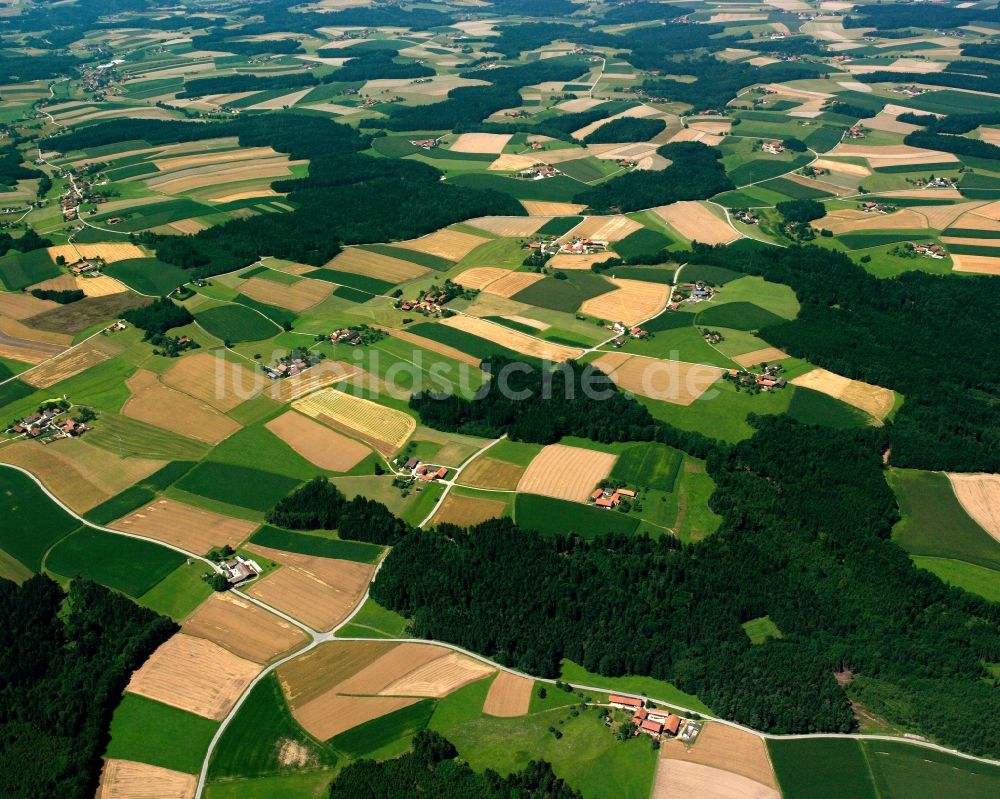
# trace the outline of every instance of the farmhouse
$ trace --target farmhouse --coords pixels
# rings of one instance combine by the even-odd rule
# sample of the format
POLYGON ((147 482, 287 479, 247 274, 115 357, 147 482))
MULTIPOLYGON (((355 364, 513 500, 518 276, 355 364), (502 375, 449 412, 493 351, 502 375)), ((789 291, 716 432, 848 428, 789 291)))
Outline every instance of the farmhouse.
POLYGON ((268 379, 277 380, 298 375, 320 362, 323 358, 303 349, 297 349, 275 361, 274 365, 265 369, 268 379))
POLYGON ((731 209, 730 212, 737 220, 745 224, 755 225, 759 224, 759 218, 749 209, 731 209))
POLYGON ((540 180, 558 176, 562 174, 560 170, 551 165, 542 163, 538 163, 528 169, 522 170, 517 174, 521 179, 534 180, 540 180))
POLYGON ((427 482, 444 479, 447 475, 448 470, 445 466, 437 467, 427 464, 418 464, 412 471, 413 476, 423 481, 427 482))
POLYGON ((644 702, 640 699, 632 697, 614 694, 610 694, 608 700, 609 704, 614 707, 621 709, 627 709, 636 710, 644 707, 644 702))
POLYGON ((742 387, 748 390, 752 393, 763 392, 784 388, 787 384, 787 379, 780 374, 783 370, 782 366, 775 364, 763 365, 763 372, 757 373, 743 370, 731 369, 723 377, 735 384, 738 389, 742 387))
POLYGON ((439 140, 436 138, 425 138, 423 139, 419 139, 409 140, 409 143, 424 150, 430 150, 437 146, 439 140))
POLYGON ((624 488, 619 488, 615 489, 602 487, 597 489, 591 494, 590 498, 596 507, 607 509, 612 509, 618 507, 621 503, 623 499, 633 499, 637 497, 637 492, 633 490, 624 488))
POLYGON ((862 139, 866 136, 864 128, 860 126, 852 126, 844 131, 842 139, 862 139))
POLYGON ((88 260, 82 260, 70 267, 71 273, 75 276, 96 276, 100 274, 103 263, 97 260, 90 261, 88 260))
POLYGON ((602 252, 606 251, 608 244, 606 241, 587 238, 576 238, 568 242, 563 243, 559 249, 559 252, 573 255, 585 255, 602 252))
POLYGON ((911 250, 920 255, 928 256, 937 259, 943 259, 947 254, 944 248, 939 245, 931 243, 921 244, 911 242, 907 244, 911 250))
POLYGON ((223 574, 230 585, 235 586, 250 580, 261 574, 263 570, 256 561, 237 554, 235 558, 225 561, 221 565, 223 574))
POLYGON ((784 148, 780 142, 775 140, 764 143, 761 148, 765 152, 775 155, 778 155, 784 152, 784 148))
POLYGON ((638 326, 629 326, 621 321, 617 321, 607 327, 616 333, 627 336, 634 339, 643 339, 648 338, 649 332, 638 326))
POLYGON ((859 204, 859 209, 866 213, 888 214, 896 210, 894 206, 889 205, 872 201, 865 201, 859 204))

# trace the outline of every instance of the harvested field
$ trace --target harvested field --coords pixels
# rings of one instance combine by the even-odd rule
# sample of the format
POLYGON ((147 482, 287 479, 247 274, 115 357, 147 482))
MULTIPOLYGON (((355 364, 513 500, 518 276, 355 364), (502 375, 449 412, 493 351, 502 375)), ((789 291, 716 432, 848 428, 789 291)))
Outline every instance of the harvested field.
POLYGON ((581 502, 586 501, 596 485, 609 475, 617 457, 611 454, 553 443, 544 447, 528 466, 518 483, 517 491, 581 502))
POLYGON ((206 226, 194 219, 185 219, 176 221, 169 223, 169 227, 182 234, 187 235, 193 235, 207 228, 206 226))
POLYGON ((9 317, 16 320, 22 320, 59 306, 53 301, 39 299, 29 294, 0 292, 0 315, 9 317))
POLYGON ((126 286, 110 276, 103 275, 95 277, 80 277, 76 278, 76 285, 79 290, 83 291, 87 297, 101 297, 125 292, 128 290, 126 286))
POLYGON ((292 403, 296 409, 336 429, 363 440, 385 455, 391 455, 403 445, 416 427, 414 419, 406 413, 387 408, 372 401, 330 388, 325 388, 292 403))
POLYGON ((740 234, 725 221, 718 217, 698 201, 683 201, 653 209, 655 213, 663 219, 687 239, 708 244, 725 244, 740 238, 740 234))
POLYGON ((240 657, 263 664, 306 643, 307 637, 302 630, 274 614, 230 592, 214 594, 183 622, 182 631, 188 635, 209 640, 229 650, 240 657))
POLYGON ((161 172, 173 171, 195 167, 237 161, 248 161, 258 159, 278 158, 283 156, 270 147, 246 147, 229 150, 215 151, 157 159, 152 161, 161 172))
POLYGON ((941 241, 947 245, 960 245, 1000 250, 1000 243, 997 239, 948 236, 942 236, 941 241))
POLYGON ((912 209, 902 209, 889 214, 873 214, 853 209, 840 210, 813 222, 814 227, 818 229, 823 228, 830 230, 835 235, 884 229, 895 230, 906 230, 921 229, 927 226, 926 221, 920 213, 912 209))
POLYGON ((580 213, 588 207, 584 204, 579 204, 564 202, 553 202, 520 200, 521 203, 527 211, 530 216, 541 216, 545 217, 564 216, 572 216, 580 213))
POLYGON ((708 146, 716 146, 723 141, 723 137, 687 127, 679 130, 669 139, 669 143, 692 141, 700 142, 708 146))
POLYGON ((441 698, 471 682, 482 678, 494 672, 494 668, 480 661, 454 651, 450 651, 421 666, 416 668, 379 691, 379 695, 392 696, 412 696, 441 698))
POLYGON ((371 579, 374 570, 372 566, 362 563, 296 554, 257 545, 248 545, 249 550, 282 564, 282 567, 253 583, 246 593, 254 596, 313 628, 322 631, 331 629, 351 612, 363 595, 371 579))
POLYGON ((366 447, 355 440, 347 437, 294 411, 288 411, 282 415, 266 423, 265 427, 280 438, 304 458, 320 468, 334 472, 347 472, 372 452, 366 447))
POLYGON ((359 369, 342 361, 324 360, 319 364, 296 376, 285 378, 275 382, 268 390, 268 396, 285 403, 290 403, 316 390, 357 376, 361 373, 359 369))
POLYGON ((507 505, 503 501, 460 495, 451 492, 441 503, 431 521, 431 525, 452 524, 461 527, 470 527, 490 519, 501 517, 507 505))
POLYGON ((482 319, 463 315, 458 315, 441 320, 441 324, 475 335, 527 356, 559 362, 576 358, 581 354, 582 350, 536 339, 528 335, 482 319))
POLYGON ((980 202, 972 202, 970 203, 958 203, 950 205, 930 206, 922 206, 917 209, 925 218, 928 226, 937 230, 942 230, 948 227, 964 213, 976 209, 984 204, 980 202))
POLYGON ((865 411, 877 420, 882 421, 893 407, 895 395, 892 390, 847 378, 820 368, 818 368, 789 381, 793 384, 813 389, 865 411))
POLYGON ((699 398, 709 387, 722 377, 724 370, 717 367, 672 360, 647 358, 618 352, 602 355, 593 364, 608 374, 619 389, 650 398, 685 406, 689 405, 699 398))
POLYGON ((599 99, 586 97, 573 99, 562 102, 554 107, 560 110, 569 113, 577 113, 588 110, 596 105, 600 105, 603 101, 599 99))
POLYGON ((985 530, 996 540, 1000 542, 1000 474, 964 474, 950 473, 948 476, 957 497, 965 511, 985 530))
POLYGON ((695 122, 690 124, 691 128, 715 135, 731 132, 732 121, 704 121, 702 122, 695 122))
POLYGON ((24 374, 22 380, 38 388, 45 388, 82 372, 91 367, 108 359, 109 355, 90 345, 85 345, 65 352, 24 374))
MULTIPOLYGON (((39 348, 51 355, 72 344, 72 336, 64 332, 39 329, 33 326, 37 316, 27 320, 31 325, 12 319, 0 317, 0 341, 4 337, 19 340, 25 344, 36 345, 50 345, 39 348)), ((46 311, 40 316, 46 316, 54 311, 46 311)), ((62 310, 65 306, 60 306, 55 312, 62 310)))
POLYGON ((420 701, 416 698, 368 697, 341 696, 334 693, 330 693, 300 708, 292 710, 294 717, 305 730, 318 739, 327 740, 359 725, 401 709, 420 701))
POLYGON ((527 237, 532 235, 546 223, 550 221, 551 217, 531 216, 527 217, 511 216, 492 216, 478 218, 469 220, 466 224, 502 237, 508 238, 527 237))
POLYGON ((690 747, 676 739, 664 744, 661 749, 661 758, 688 762, 723 769, 777 790, 777 783, 764 740, 756 734, 717 723, 707 722, 698 737, 694 746, 690 747))
MULTIPOLYGON (((289 161, 285 156, 265 161, 258 160, 250 162, 198 167, 151 178, 145 182, 149 188, 162 193, 174 195, 199 189, 218 186, 222 184, 261 179, 286 177, 291 174, 290 167, 305 164, 307 161, 289 161)), ((250 196, 258 196, 261 192, 256 192, 250 196)))
POLYGON ((523 716, 528 713, 534 681, 502 670, 491 685, 483 706, 483 713, 490 716, 507 718, 523 716))
POLYGON ((208 404, 219 411, 225 412, 231 410, 242 402, 257 395, 264 387, 265 379, 261 374, 228 360, 220 354, 213 354, 209 352, 197 352, 178 359, 161 377, 163 383, 208 404))
POLYGON ((764 362, 769 363, 790 357, 780 349, 773 347, 768 347, 749 352, 732 358, 736 363, 745 368, 764 362))
POLYGON ((481 267, 472 267, 464 271, 454 278, 454 282, 466 288, 480 290, 484 289, 490 284, 511 273, 509 269, 498 267, 483 266, 481 267))
POLYGON ((742 776, 722 769, 676 759, 669 759, 664 756, 665 746, 661 750, 661 758, 658 764, 652 798, 657 799, 665 799, 678 796, 697 796, 701 799, 780 799, 780 793, 775 789, 742 776))
POLYGON ((839 173, 855 177, 866 177, 871 174, 871 170, 864 166, 832 159, 817 159, 810 165, 818 169, 825 169, 835 174, 839 173))
POLYGON ((197 787, 197 776, 137 762, 117 759, 105 760, 96 799, 194 799, 197 787))
POLYGON ((157 649, 139 670, 134 672, 126 690, 131 692, 209 718, 219 720, 225 717, 252 680, 262 670, 258 664, 240 657, 212 642, 187 635, 182 632, 174 635, 157 649))
POLYGON ((518 171, 530 168, 539 162, 539 158, 530 155, 512 154, 500 154, 497 159, 490 163, 487 169, 493 171, 518 171))
POLYGON ((573 238, 588 238, 602 241, 613 242, 621 240, 637 230, 643 228, 641 224, 623 215, 615 215, 611 216, 588 216, 562 238, 566 240, 573 238))
POLYGON ((604 252, 599 252, 578 255, 565 253, 560 253, 550 258, 546 265, 552 268, 564 270, 569 269, 574 269, 589 270, 593 264, 602 263, 618 255, 610 249, 604 252))
POLYGON ((391 330, 391 336, 414 345, 423 349, 443 355, 457 361, 478 367, 482 359, 450 346, 403 330, 391 330))
POLYGON ((508 273, 488 285, 484 290, 489 293, 506 298, 510 298, 531 285, 543 279, 545 275, 524 271, 519 271, 508 273))
POLYGON ((161 461, 138 458, 119 459, 117 455, 89 443, 82 439, 64 439, 46 446, 34 441, 21 440, 0 448, 0 462, 17 465, 31 472, 54 494, 75 512, 83 513, 133 485, 156 471, 165 464, 161 461))
POLYGON ((203 555, 216 546, 228 545, 235 548, 256 529, 256 523, 233 518, 191 506, 171 499, 160 498, 147 505, 111 523, 109 527, 171 544, 199 555, 203 555))
POLYGON ((54 263, 59 255, 64 257, 67 264, 72 264, 82 259, 102 258, 108 264, 123 260, 148 257, 136 244, 125 242, 104 242, 94 244, 72 244, 60 245, 48 248, 47 251, 54 263))
POLYGON ((479 133, 463 133, 457 138, 448 149, 453 152, 468 153, 491 153, 500 154, 511 138, 511 134, 479 133))
POLYGON ((918 127, 910 124, 898 121, 897 115, 886 113, 884 110, 871 118, 862 120, 862 123, 865 127, 870 129, 902 134, 907 134, 919 129, 918 127))
POLYGON ((953 271, 975 273, 979 274, 1000 275, 1000 258, 988 256, 983 256, 963 255, 953 254, 951 256, 953 264, 953 271))
POLYGON ((324 266, 340 271, 368 276, 391 283, 397 283, 413 279, 425 274, 430 270, 417 264, 355 247, 348 247, 324 266))
POLYGON ((282 665, 277 671, 286 698, 293 709, 300 707, 324 694, 367 667, 399 644, 390 641, 366 640, 362 641, 336 641, 323 643, 312 650, 282 665))
POLYGON ((334 689, 340 694, 361 694, 365 695, 384 694, 388 686, 395 683, 417 670, 451 653, 452 650, 432 644, 410 643, 403 643, 392 648, 364 667, 337 684, 334 689))
POLYGON ((253 277, 240 284, 238 288, 241 294, 263 303, 289 309, 296 312, 302 312, 318 304, 331 295, 335 287, 329 282, 305 278, 289 285, 258 277, 253 277))
POLYGON ((460 260, 470 252, 488 239, 459 231, 443 229, 418 239, 399 243, 398 246, 456 261, 460 260))
MULTIPOLYGON (((62 335, 71 336, 96 324, 113 320, 120 317, 124 310, 148 305, 151 299, 130 293, 121 293, 100 297, 91 297, 38 314, 28 320, 34 328, 62 335)), ((69 288, 76 288, 75 280, 69 288)))
POLYGON ((76 279, 74 276, 67 274, 60 275, 32 285, 29 289, 39 288, 57 291, 73 290, 77 288, 76 279))
POLYGON ((636 324, 651 318, 664 309, 670 294, 670 285, 628 279, 608 278, 617 288, 613 291, 588 299, 580 306, 580 312, 604 319, 622 321, 627 325, 636 324))
POLYGON ((507 319, 516 323, 542 331, 547 329, 552 326, 542 321, 514 314, 506 316, 507 319))
MULTIPOLYGON (((217 203, 227 203, 247 199, 258 198, 281 197, 285 196, 262 184, 259 188, 242 190, 233 192, 222 189, 218 189, 201 193, 198 197, 217 203)), ((235 216, 252 216, 255 212, 250 209, 242 209, 238 211, 230 212, 235 216)))
POLYGON ((125 402, 121 414, 208 443, 217 444, 241 428, 239 424, 209 405, 164 385, 153 372, 139 370, 125 381, 133 395, 125 402))
POLYGON ((524 466, 492 458, 487 455, 483 455, 471 462, 460 474, 461 484, 481 488, 508 490, 515 490, 525 470, 524 466))
POLYGON ((903 165, 914 164, 957 162, 957 157, 951 153, 947 153, 904 145, 890 145, 876 146, 860 144, 852 144, 840 143, 828 154, 834 156, 856 156, 866 158, 872 167, 903 165))

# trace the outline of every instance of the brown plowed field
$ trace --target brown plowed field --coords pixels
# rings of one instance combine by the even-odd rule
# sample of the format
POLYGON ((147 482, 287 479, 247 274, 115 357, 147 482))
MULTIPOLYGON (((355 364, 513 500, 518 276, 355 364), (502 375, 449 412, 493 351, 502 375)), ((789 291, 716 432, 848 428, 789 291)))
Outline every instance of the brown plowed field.
POLYGON ((506 672, 501 671, 491 685, 483 707, 483 714, 498 717, 514 717, 523 716, 528 713, 533 685, 533 680, 506 672))
POLYGON ((197 780, 196 776, 138 762, 114 759, 105 760, 96 799, 194 799, 197 787, 197 780))
POLYGON ((260 665, 240 657, 207 640, 178 633, 159 647, 138 671, 134 672, 127 688, 129 691, 208 718, 220 720, 226 716, 245 689, 261 670, 260 665))
POLYGON ((454 282, 466 288, 471 289, 481 290, 497 280, 511 273, 509 269, 498 267, 482 266, 484 267, 473 267, 464 271, 454 278, 454 282))
MULTIPOLYGON (((72 342, 72 336, 62 332, 34 327, 34 321, 38 316, 29 318, 28 325, 12 318, 0 317, 0 335, 20 340, 27 343, 50 345, 47 350, 51 352, 69 346, 72 342)), ((53 312, 48 310, 40 316, 45 316, 53 312)), ((59 306, 55 312, 59 311, 68 306, 59 306)))
POLYGON ((287 308, 296 312, 302 312, 318 304, 331 295, 335 287, 329 282, 305 278, 291 285, 284 284, 258 277, 253 277, 241 284, 237 289, 243 294, 262 303, 287 308))
POLYGON ((482 359, 450 346, 403 330, 389 330, 391 336, 432 352, 440 354, 458 361, 478 367, 482 359))
POLYGON ((565 241, 573 238, 588 238, 603 241, 614 242, 622 239, 642 228, 641 224, 623 215, 615 215, 611 216, 594 216, 586 217, 568 233, 562 237, 565 241))
POLYGON ((524 355, 557 362, 576 358, 581 354, 582 350, 541 340, 483 319, 461 315, 456 315, 445 319, 441 323, 494 342, 524 355))
POLYGON ((506 507, 506 503, 497 500, 458 495, 452 491, 438 507, 437 511, 431 521, 431 525, 452 524, 462 527, 470 527, 490 519, 501 517, 506 507))
POLYGON ((132 394, 123 407, 121 413, 126 416, 209 443, 217 444, 241 428, 239 424, 209 405, 168 387, 159 381, 155 373, 140 370, 125 381, 132 394))
POLYGON ((720 244, 729 243, 741 237, 734 228, 703 205, 696 201, 683 201, 653 209, 655 213, 663 219, 687 239, 707 244, 720 244))
POLYGON ((553 444, 544 447, 528 466, 517 485, 518 491, 574 501, 585 501, 598 483, 609 475, 617 457, 612 454, 558 444, 553 444))
POLYGON ((780 793, 773 788, 720 768, 711 767, 696 763, 661 757, 657 769, 652 799, 672 799, 679 796, 696 796, 700 799, 780 799, 780 793))
POLYGON ((745 368, 762 363, 769 363, 790 357, 780 349, 773 347, 767 347, 740 355, 732 358, 736 363, 745 368))
MULTIPOLYGON (((123 311, 149 304, 150 298, 128 293, 120 293, 98 297, 91 297, 47 311, 32 317, 28 320, 33 327, 73 337, 76 333, 103 322, 108 322, 120 317, 123 311)), ((76 288, 75 280, 70 288, 76 288)))
POLYGON ((313 628, 322 631, 331 629, 351 612, 363 595, 371 579, 374 569, 371 565, 327 558, 302 555, 250 544, 247 549, 284 565, 253 584, 246 592, 313 628))
POLYGON ((349 246, 324 266, 340 271, 364 275, 393 283, 397 283, 417 278, 431 271, 417 264, 383 254, 349 246))
POLYGON ((609 278, 611 282, 616 286, 616 290, 586 300, 580 307, 580 312, 602 319, 622 321, 627 325, 637 324, 655 316, 665 308, 670 292, 670 285, 627 279, 609 278))
POLYGON ((510 272, 487 286, 485 292, 506 298, 510 298, 542 279, 544 275, 526 271, 510 272))
POLYGON ((472 462, 461 472, 459 479, 462 484, 475 487, 505 490, 514 490, 525 470, 524 466, 492 458, 485 455, 479 457, 472 462))
POLYGON ((694 745, 689 747, 679 740, 670 740, 661 747, 661 758, 679 760, 724 769, 774 789, 778 787, 764 740, 758 735, 718 723, 706 722, 694 745))
POLYGON ((958 500, 969 515, 995 539, 1000 542, 1000 474, 965 474, 949 473, 949 477, 958 500))
POLYGON ((370 454, 371 450, 353 439, 347 437, 294 411, 290 411, 266 423, 265 427, 280 438, 304 458, 320 468, 335 472, 346 472, 370 454))
POLYGON ((221 353, 197 352, 182 357, 161 375, 161 379, 166 385, 202 401, 224 413, 261 392, 267 379, 260 373, 228 360, 221 353))
POLYGON ((334 641, 323 643, 310 651, 280 666, 276 671, 287 700, 293 710, 299 708, 321 696, 375 662, 400 644, 388 641, 371 640, 367 641, 334 641))
POLYGON ((696 400, 714 383, 722 377, 723 369, 716 367, 670 360, 646 358, 641 356, 630 356, 624 353, 607 353, 593 363, 608 374, 619 389, 650 398, 687 406, 696 400))
POLYGON ((305 644, 308 638, 303 631, 276 615, 230 592, 215 593, 182 623, 182 630, 185 634, 209 640, 248 660, 264 664, 305 644))
POLYGON ((378 694, 389 696, 413 696, 441 698, 466 685, 494 673, 494 668, 480 661, 454 651, 449 652, 414 669, 382 689, 378 694))
POLYGON ((214 547, 228 545, 236 547, 256 529, 257 523, 233 518, 191 506, 171 499, 160 498, 147 505, 113 522, 109 526, 115 529, 143 536, 174 545, 198 555, 204 555, 214 547))
POLYGON ((59 355, 25 374, 22 379, 26 382, 39 388, 45 388, 82 372, 91 367, 109 358, 107 354, 89 345, 85 345, 59 355))
POLYGON ((398 246, 434 255, 454 261, 458 261, 474 249, 490 239, 454 230, 443 229, 418 239, 399 243, 398 246))
POLYGON ((413 643, 402 643, 383 654, 368 665, 337 684, 334 689, 341 694, 372 695, 382 693, 386 687, 427 664, 448 654, 451 650, 436 645, 413 643))
POLYGON ((515 238, 532 236, 540 228, 551 219, 551 217, 533 216, 526 217, 514 216, 491 216, 472 219, 466 223, 472 226, 505 238, 515 238))
POLYGON ((0 292, 0 315, 6 316, 16 320, 21 320, 54 308, 58 307, 58 304, 50 300, 42 300, 28 294, 0 292))
POLYGON ((879 421, 883 420, 893 407, 895 396, 892 390, 844 377, 820 368, 817 368, 790 381, 793 385, 801 386, 815 390, 863 410, 879 421))
POLYGON ((326 740, 359 725, 401 709, 420 701, 416 698, 377 697, 349 697, 330 693, 303 707, 293 711, 293 715, 300 725, 313 736, 321 740, 326 740))
POLYGON ((953 266, 953 271, 960 272, 967 272, 981 274, 1000 275, 1000 258, 988 256, 958 255, 951 255, 953 266))
POLYGON ((580 204, 561 202, 529 201, 520 200, 521 204, 525 207, 529 215, 546 217, 567 216, 577 215, 588 207, 584 204, 580 204))

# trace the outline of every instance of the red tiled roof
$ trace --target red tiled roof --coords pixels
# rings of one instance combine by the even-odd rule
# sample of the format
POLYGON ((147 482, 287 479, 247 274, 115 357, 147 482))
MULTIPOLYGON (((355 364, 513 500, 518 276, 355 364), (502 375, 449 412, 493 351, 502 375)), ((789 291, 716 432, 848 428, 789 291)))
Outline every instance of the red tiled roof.
POLYGON ((659 722, 656 722, 648 719, 643 721, 640 727, 643 730, 658 733, 662 732, 664 725, 659 722))
POLYGON ((643 706, 642 700, 636 698, 612 694, 609 697, 609 702, 638 708, 643 706))
POLYGON ((671 734, 676 734, 679 728, 681 720, 678 716, 672 714, 667 717, 664 725, 665 729, 671 734))

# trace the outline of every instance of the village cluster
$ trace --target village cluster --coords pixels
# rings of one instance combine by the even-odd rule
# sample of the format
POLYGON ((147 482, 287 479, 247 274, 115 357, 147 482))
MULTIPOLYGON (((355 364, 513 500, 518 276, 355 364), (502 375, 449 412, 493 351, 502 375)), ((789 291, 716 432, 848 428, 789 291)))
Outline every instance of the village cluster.
POLYGON ((787 379, 781 375, 783 367, 777 364, 761 364, 761 372, 754 372, 746 370, 731 369, 724 375, 725 379, 735 384, 737 390, 745 390, 752 394, 784 388, 787 384, 787 379))
POLYGON ((65 417, 71 406, 66 399, 47 402, 32 414, 12 422, 5 431, 10 435, 39 440, 44 445, 58 439, 78 437, 93 428, 86 423, 94 418, 93 412, 84 408, 76 418, 65 417))
POLYGON ((679 737, 687 743, 692 742, 700 729, 700 725, 695 722, 685 720, 675 714, 666 712, 652 707, 647 707, 643 700, 632 697, 614 694, 609 694, 608 703, 613 707, 633 713, 631 720, 635 730, 634 735, 646 734, 659 741, 663 736, 679 737))
POLYGON ((671 310, 678 310, 682 303, 686 303, 693 304, 710 300, 716 295, 717 289, 703 281, 698 281, 693 283, 685 283, 677 286, 672 294, 670 302, 668 306, 671 310))
POLYGON ((607 327, 619 335, 611 342, 615 348, 621 348, 626 342, 628 338, 636 339, 640 340, 648 338, 649 332, 637 325, 630 326, 621 321, 617 321, 607 327))

